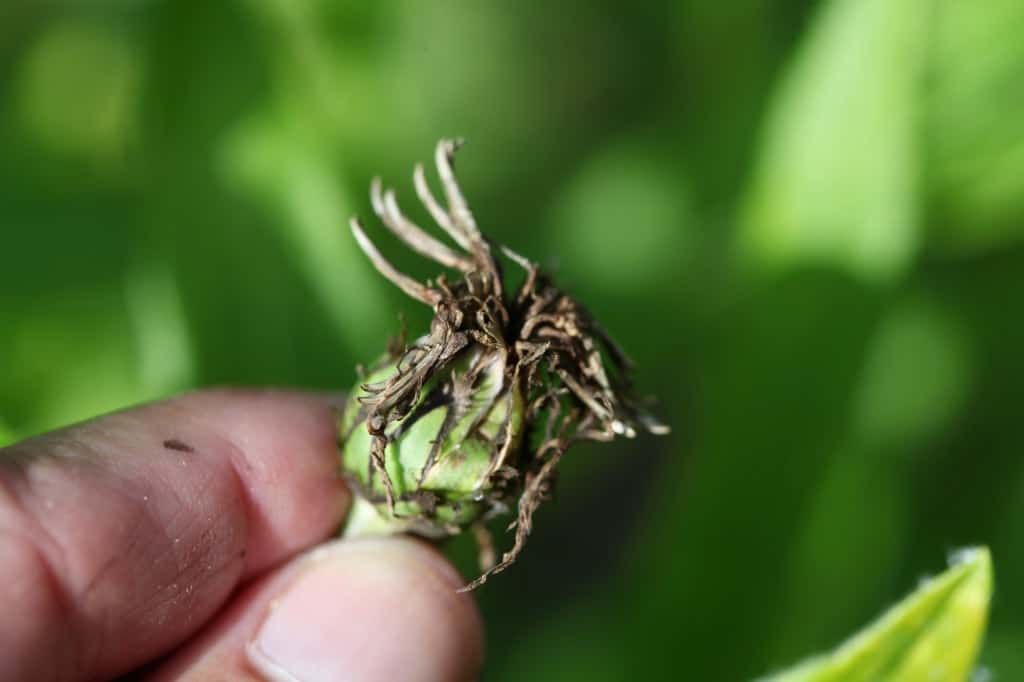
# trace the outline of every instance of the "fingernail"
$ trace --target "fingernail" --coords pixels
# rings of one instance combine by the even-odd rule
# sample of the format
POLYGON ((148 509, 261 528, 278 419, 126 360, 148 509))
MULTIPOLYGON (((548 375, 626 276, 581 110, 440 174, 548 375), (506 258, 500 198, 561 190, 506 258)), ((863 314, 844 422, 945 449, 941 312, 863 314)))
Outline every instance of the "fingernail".
POLYGON ((439 554, 415 541, 404 539, 368 539, 333 543, 311 554, 281 595, 272 602, 267 615, 248 651, 251 663, 268 679, 277 682, 412 680, 427 682, 472 679, 481 664, 482 640, 479 617, 471 599, 455 593, 463 580, 439 554))

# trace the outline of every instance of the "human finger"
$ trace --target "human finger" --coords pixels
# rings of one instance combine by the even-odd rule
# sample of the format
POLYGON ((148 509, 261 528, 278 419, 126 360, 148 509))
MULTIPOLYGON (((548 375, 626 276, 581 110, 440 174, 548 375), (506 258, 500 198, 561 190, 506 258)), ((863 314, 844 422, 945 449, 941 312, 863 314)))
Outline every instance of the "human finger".
POLYGON ((243 591, 208 628, 150 676, 148 682, 219 680, 290 682, 352 681, 467 682, 478 675, 483 653, 482 623, 471 595, 456 592, 464 580, 437 551, 419 541, 406 538, 383 538, 332 542, 262 578, 243 591))
POLYGON ((331 535, 342 519, 348 499, 336 474, 335 431, 332 409, 322 396, 276 391, 208 390, 118 413, 22 442, 0 451, 0 608, 0 679, 94 679, 114 676, 170 649, 197 631, 223 604, 239 582, 261 572, 331 535))

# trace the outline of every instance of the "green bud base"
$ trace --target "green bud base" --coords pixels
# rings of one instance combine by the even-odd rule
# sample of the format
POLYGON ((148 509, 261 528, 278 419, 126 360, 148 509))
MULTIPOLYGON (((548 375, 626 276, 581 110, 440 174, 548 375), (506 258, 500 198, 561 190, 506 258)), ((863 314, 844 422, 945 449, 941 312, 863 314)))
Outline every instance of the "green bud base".
POLYGON ((407 532, 410 528, 408 521, 392 517, 387 518, 370 502, 357 494, 353 499, 352 506, 341 534, 342 538, 352 538, 372 536, 383 536, 407 532))

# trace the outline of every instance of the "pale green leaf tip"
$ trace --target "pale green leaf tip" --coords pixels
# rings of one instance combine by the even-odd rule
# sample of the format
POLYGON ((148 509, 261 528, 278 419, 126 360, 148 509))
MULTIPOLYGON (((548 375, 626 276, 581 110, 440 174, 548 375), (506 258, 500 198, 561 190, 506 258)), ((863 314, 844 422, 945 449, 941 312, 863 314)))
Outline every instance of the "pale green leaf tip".
POLYGON ((887 611, 872 624, 846 641, 831 653, 815 657, 787 671, 765 678, 762 682, 961 682, 970 678, 985 629, 993 582, 990 552, 986 547, 972 547, 953 552, 949 558, 949 568, 941 574, 926 580, 910 595, 887 611))

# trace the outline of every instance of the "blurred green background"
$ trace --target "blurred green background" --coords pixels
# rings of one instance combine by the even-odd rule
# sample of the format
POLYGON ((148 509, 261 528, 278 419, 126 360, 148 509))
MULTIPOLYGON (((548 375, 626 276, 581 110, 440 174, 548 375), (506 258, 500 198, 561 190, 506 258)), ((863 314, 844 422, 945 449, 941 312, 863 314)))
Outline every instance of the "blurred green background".
MULTIPOLYGON (((209 383, 348 387, 356 363, 374 358, 405 312, 415 332, 429 313, 375 275, 344 226, 350 214, 370 215, 366 190, 373 173, 394 184, 407 211, 425 224, 409 175, 442 135, 468 138, 458 168, 479 221, 489 235, 549 265, 635 357, 642 392, 657 395, 672 436, 573 450, 521 562, 478 594, 490 632, 487 680, 742 680, 837 643, 943 564, 946 553, 968 543, 992 546, 998 584, 983 663, 1001 679, 1024 679, 1024 462, 1021 456, 1024 358, 1024 6, 1019 0, 835 0, 615 3, 208 0, 3 0, 0 20, 0 444, 94 414, 209 383)), ((384 252, 418 278, 436 274, 368 221, 384 252)), ((458 541, 451 550, 470 572, 472 547, 458 541)))

